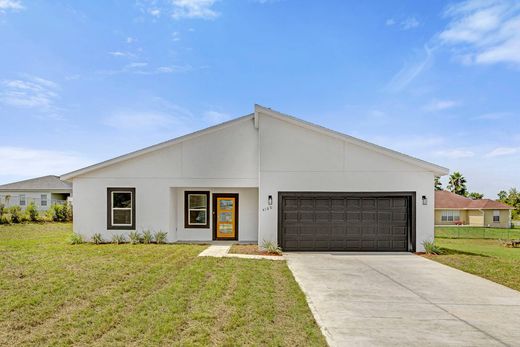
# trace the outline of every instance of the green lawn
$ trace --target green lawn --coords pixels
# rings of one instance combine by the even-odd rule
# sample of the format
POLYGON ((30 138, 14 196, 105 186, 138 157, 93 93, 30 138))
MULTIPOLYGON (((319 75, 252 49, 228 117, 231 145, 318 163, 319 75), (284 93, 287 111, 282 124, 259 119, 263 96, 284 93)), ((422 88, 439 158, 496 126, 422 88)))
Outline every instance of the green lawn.
POLYGON ((482 239, 458 239, 436 238, 435 243, 442 248, 444 254, 435 256, 427 256, 428 258, 464 271, 470 273, 483 277, 517 290, 520 290, 520 248, 511 248, 503 247, 498 240, 482 239))
POLYGON ((475 227, 450 226, 448 227, 435 227, 435 238, 463 238, 486 239, 520 239, 520 228, 512 229, 491 228, 475 227))
POLYGON ((0 226, 0 345, 8 346, 19 345, 176 345, 265 345, 278 346, 327 345, 311 314, 304 297, 285 262, 228 258, 201 258, 196 255, 205 248, 199 245, 71 245, 67 243, 71 230, 71 224, 53 224, 0 226))

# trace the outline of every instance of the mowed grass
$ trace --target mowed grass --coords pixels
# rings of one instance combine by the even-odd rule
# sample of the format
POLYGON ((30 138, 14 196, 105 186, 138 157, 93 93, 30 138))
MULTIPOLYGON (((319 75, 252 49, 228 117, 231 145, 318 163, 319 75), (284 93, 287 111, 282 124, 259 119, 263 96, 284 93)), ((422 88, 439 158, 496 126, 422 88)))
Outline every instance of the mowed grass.
POLYGON ((433 256, 427 256, 428 258, 461 270, 470 273, 480 276, 509 287, 520 291, 520 248, 509 248, 502 246, 498 240, 480 239, 452 239, 436 238, 435 243, 442 248, 444 254, 433 256))
POLYGON ((435 227, 435 238, 461 238, 484 239, 520 239, 520 228, 511 229, 497 228, 471 227, 459 226, 451 226, 447 227, 435 227))
POLYGON ((223 258, 202 258, 196 256, 206 247, 199 245, 69 245, 67 241, 72 229, 70 224, 53 224, 0 226, 0 345, 87 345, 100 346, 109 345, 130 346, 164 345, 183 346, 211 345, 326 346, 325 340, 311 314, 304 297, 285 262, 223 258))

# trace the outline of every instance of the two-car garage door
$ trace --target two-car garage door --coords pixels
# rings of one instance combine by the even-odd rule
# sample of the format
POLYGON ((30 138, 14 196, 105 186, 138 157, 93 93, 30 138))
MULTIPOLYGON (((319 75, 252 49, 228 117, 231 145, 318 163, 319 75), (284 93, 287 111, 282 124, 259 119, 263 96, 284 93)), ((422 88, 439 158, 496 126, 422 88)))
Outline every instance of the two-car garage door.
POLYGON ((413 224, 413 202, 415 198, 413 193, 363 193, 288 192, 279 194, 279 241, 284 251, 414 251, 415 238, 413 224))

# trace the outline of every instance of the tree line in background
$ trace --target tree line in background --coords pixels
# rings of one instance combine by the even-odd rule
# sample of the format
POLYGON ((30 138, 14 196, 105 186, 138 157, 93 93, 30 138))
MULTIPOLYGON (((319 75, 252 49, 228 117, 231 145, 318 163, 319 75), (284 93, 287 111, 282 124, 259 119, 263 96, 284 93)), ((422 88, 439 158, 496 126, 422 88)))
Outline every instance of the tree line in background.
MULTIPOLYGON (((484 198, 484 194, 476 192, 469 192, 466 185, 468 180, 459 172, 454 172, 449 177, 448 185, 446 186, 446 190, 456 194, 476 200, 484 198)), ((499 201, 515 208, 512 212, 513 219, 520 218, 520 192, 515 188, 510 188, 508 191, 502 190, 497 194, 499 201)), ((435 177, 435 181, 434 184, 437 191, 443 190, 442 184, 440 181, 440 177, 435 177)))

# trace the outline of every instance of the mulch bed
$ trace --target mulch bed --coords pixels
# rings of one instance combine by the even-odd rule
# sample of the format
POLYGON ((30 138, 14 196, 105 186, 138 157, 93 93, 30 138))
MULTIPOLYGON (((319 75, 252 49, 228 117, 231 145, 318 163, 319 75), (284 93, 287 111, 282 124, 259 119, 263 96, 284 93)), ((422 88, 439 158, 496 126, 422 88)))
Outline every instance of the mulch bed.
POLYGON ((266 252, 259 249, 258 245, 249 245, 235 244, 231 246, 229 253, 234 254, 243 254, 260 255, 281 256, 281 254, 271 253, 266 252))

